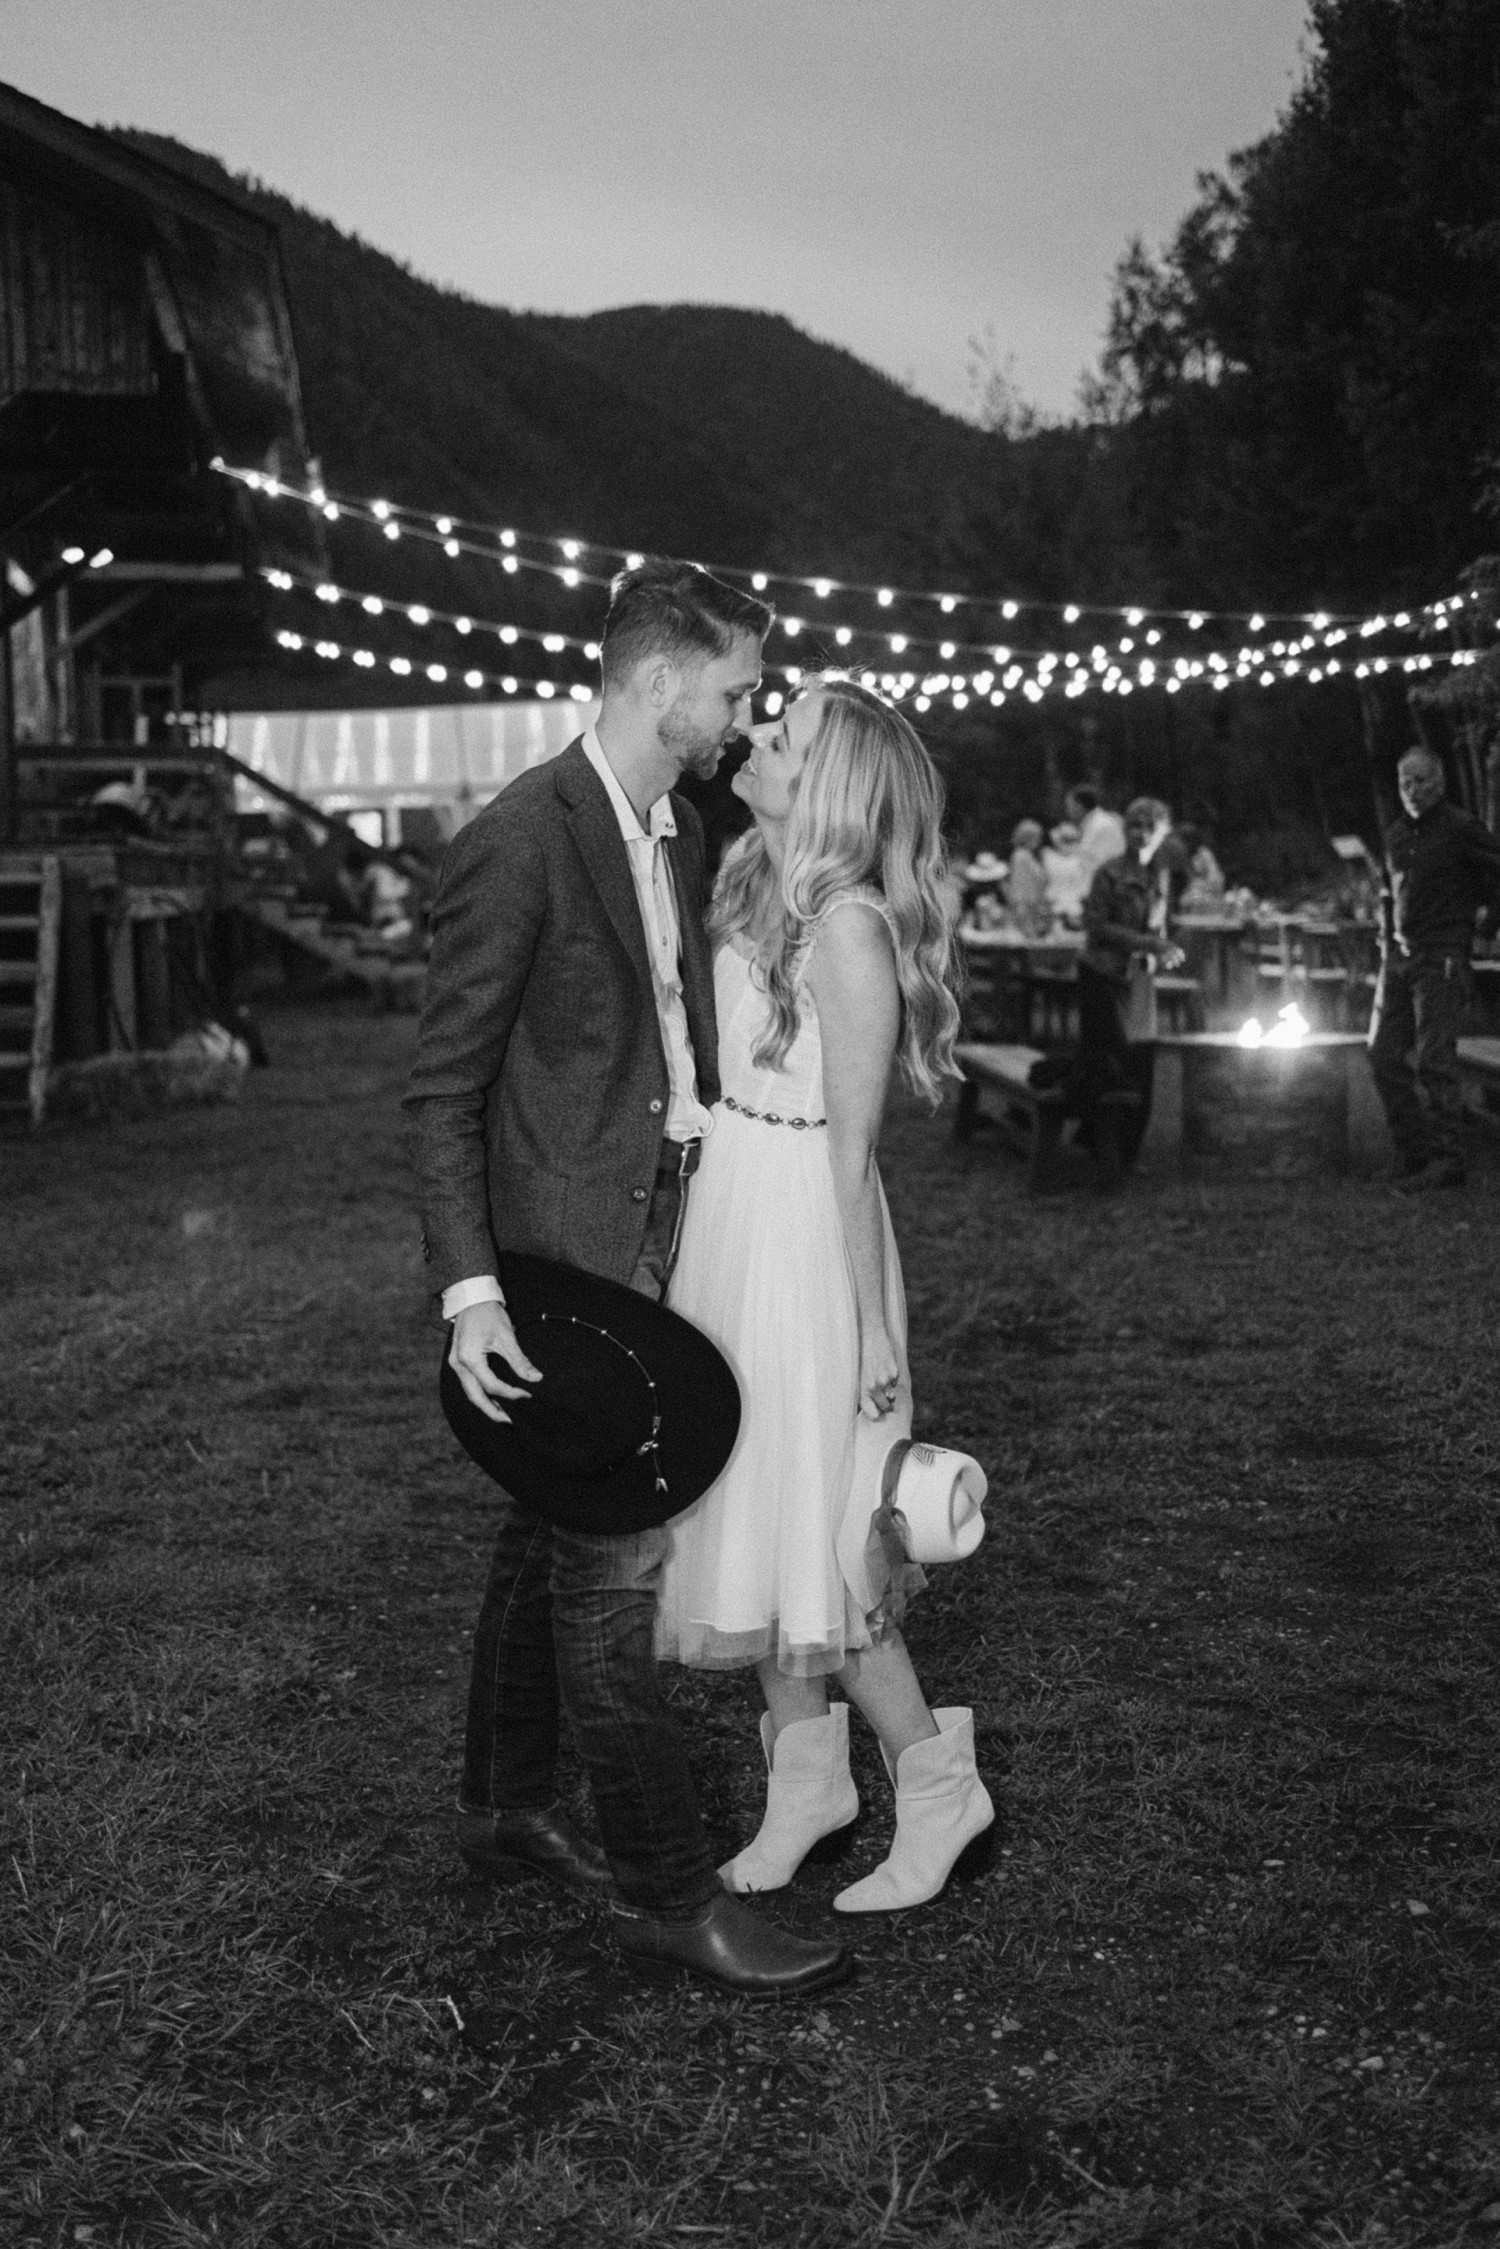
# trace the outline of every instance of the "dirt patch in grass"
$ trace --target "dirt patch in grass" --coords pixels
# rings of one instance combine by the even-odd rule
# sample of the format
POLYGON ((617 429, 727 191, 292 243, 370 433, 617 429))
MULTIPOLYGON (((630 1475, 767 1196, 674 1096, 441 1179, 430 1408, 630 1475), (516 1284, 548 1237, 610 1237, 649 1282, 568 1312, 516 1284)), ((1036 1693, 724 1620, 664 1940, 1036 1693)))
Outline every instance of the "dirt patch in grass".
MULTIPOLYGON (((1409 1204, 1376 1184, 1192 1186, 1148 1175, 1118 1198, 1027 1203, 1007 1158, 910 1108, 893 1117, 883 1162, 907 1265, 921 1429, 975 1450, 992 1470, 991 1538, 912 1612, 911 1642, 933 1701, 970 1704, 1002 1821, 990 1859, 928 1911, 856 1928, 858 1980, 809 2004, 766 2010, 627 1970, 597 1918, 530 1885, 493 1892, 469 1881, 447 1837, 471 1629, 488 1555, 486 1492, 435 1412, 434 1350, 396 1119, 411 1022, 306 1009, 272 1020, 272 1061, 238 1105, 5 1140, 8 1287, 4 1304, 4 2034, 0 2237, 20 2243, 418 2245, 696 2241, 833 2249, 876 2241, 974 2249, 1446 2244, 1500 2238, 1496 1632, 1500 1514, 1500 1176, 1482 1144, 1468 1192, 1409 1204)), ((715 1843, 727 1856, 759 1817, 755 1690, 747 1678, 670 1674, 715 1843)), ((792 1928, 825 1929, 833 1893, 887 1848, 890 1795, 872 1742, 855 1729, 863 1814, 840 1861, 812 1866, 772 1908, 792 1928)))

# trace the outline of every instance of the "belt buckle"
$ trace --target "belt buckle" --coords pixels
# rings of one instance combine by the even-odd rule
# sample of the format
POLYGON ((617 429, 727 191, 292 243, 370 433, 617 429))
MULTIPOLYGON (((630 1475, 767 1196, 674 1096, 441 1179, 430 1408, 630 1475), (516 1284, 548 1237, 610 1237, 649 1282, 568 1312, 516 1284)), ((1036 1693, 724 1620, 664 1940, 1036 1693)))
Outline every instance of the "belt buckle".
POLYGON ((681 1142, 663 1141, 663 1155, 668 1148, 675 1152, 675 1161, 669 1158, 659 1161, 658 1170, 659 1175, 683 1182, 692 1176, 697 1167, 701 1145, 700 1137, 681 1142))

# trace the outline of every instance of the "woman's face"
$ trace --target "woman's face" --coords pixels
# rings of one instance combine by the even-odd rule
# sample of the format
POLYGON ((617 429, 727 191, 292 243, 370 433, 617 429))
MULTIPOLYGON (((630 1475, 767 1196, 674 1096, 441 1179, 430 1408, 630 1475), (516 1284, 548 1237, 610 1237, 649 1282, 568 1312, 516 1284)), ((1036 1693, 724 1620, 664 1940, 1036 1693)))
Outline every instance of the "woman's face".
POLYGON ((731 787, 761 823, 784 826, 790 816, 797 782, 819 725, 823 696, 813 691, 790 705, 777 719, 751 729, 751 755, 734 776, 731 787))

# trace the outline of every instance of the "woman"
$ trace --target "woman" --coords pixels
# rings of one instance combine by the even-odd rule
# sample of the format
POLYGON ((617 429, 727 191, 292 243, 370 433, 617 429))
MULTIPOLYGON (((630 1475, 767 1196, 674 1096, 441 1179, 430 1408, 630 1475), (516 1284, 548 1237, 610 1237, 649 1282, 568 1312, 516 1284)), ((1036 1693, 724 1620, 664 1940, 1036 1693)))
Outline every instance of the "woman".
POLYGON ((1050 927, 1052 915, 1041 852, 1044 841, 1044 832, 1040 822, 1024 818, 1013 830, 1010 862, 1005 887, 1005 898, 1016 928, 1029 937, 1044 937, 1050 927))
MULTIPOLYGON (((862 1557, 847 1575, 834 1548, 853 1491, 856 1415, 880 1421, 910 1407, 901 1271, 874 1156, 892 1060, 898 1052, 908 1081, 935 1102, 952 1062, 958 1012, 947 983, 953 935, 942 901, 941 785, 911 725, 877 694, 835 675, 814 680, 778 721, 754 730, 751 757, 734 781, 756 824, 723 864, 711 913, 723 1089, 688 1205, 671 1303, 713 1337, 736 1368, 745 1405, 740 1438, 720 1483, 675 1523, 660 1596, 658 1652, 695 1667, 756 1667, 767 1704, 761 1732, 770 1776, 766 1817, 756 1838, 720 1873, 736 1892, 783 1887, 815 1842, 854 1821, 859 1801, 849 1772, 847 1704, 828 1702, 832 1677, 875 1730, 896 1788, 896 1839, 885 1864, 834 1900, 840 1912, 891 1910, 936 1896, 965 1846, 993 1823, 993 1804, 975 1772, 972 1711, 928 1708, 896 1624, 907 1596, 924 1581, 889 1534, 839 1542, 862 1557)), ((851 1498, 873 1515, 879 1494, 851 1498)))

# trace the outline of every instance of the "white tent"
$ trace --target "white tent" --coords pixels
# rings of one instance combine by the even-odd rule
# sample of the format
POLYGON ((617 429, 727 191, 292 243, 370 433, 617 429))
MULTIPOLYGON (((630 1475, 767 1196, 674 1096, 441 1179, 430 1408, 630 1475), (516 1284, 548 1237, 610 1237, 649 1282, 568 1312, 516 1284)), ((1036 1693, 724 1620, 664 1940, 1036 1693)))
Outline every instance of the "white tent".
MULTIPOLYGON (((425 806, 446 814, 443 825, 460 826, 519 773, 558 754, 594 720, 598 704, 561 700, 374 711, 237 714, 229 718, 225 747, 244 764, 328 812, 380 814, 387 840, 396 840, 401 810, 425 806)), ((238 784, 244 809, 264 806, 248 780, 238 784)))

